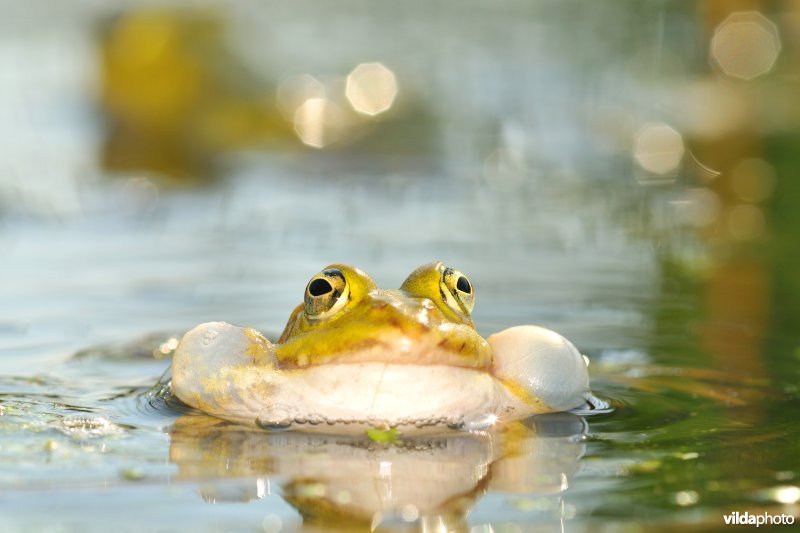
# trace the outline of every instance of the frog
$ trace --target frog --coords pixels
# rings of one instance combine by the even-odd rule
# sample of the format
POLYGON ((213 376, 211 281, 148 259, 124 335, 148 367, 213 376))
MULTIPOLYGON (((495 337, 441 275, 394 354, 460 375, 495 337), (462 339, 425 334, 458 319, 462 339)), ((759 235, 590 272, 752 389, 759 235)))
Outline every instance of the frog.
POLYGON ((344 264, 329 264, 306 283, 303 301, 292 312, 280 336, 273 343, 256 329, 216 321, 198 325, 183 336, 173 354, 170 385, 173 394, 185 404, 214 417, 263 429, 337 433, 389 432, 402 434, 458 430, 477 431, 544 413, 575 410, 590 401, 588 360, 569 340, 554 331, 537 325, 517 325, 482 338, 471 319, 476 297, 474 284, 460 271, 435 260, 412 271, 398 289, 381 289, 362 269, 344 264))

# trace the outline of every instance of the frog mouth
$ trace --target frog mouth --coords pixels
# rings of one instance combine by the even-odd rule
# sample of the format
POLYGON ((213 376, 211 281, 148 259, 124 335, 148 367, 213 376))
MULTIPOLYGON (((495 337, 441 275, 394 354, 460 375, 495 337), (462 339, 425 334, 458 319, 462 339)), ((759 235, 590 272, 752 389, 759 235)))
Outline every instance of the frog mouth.
POLYGON ((491 350, 486 342, 473 331, 457 331, 456 334, 431 334, 420 337, 398 336, 387 340, 379 338, 364 339, 347 350, 339 352, 294 351, 290 345, 274 345, 279 368, 287 370, 303 369, 330 364, 385 363, 416 366, 440 365, 476 369, 489 369, 492 363, 491 350))

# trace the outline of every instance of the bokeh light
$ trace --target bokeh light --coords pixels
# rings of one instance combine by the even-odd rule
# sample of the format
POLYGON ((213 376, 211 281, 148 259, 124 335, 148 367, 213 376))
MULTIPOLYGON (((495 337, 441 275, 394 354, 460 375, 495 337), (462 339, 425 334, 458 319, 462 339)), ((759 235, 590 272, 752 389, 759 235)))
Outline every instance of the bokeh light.
POLYGON ((325 98, 310 98, 297 108, 294 117, 294 127, 298 136, 303 143, 314 148, 322 148, 337 140, 341 133, 344 123, 342 112, 337 105, 325 98))
POLYGON ((650 172, 662 175, 675 171, 682 160, 685 150, 681 134, 670 126, 664 123, 653 123, 644 125, 637 133, 634 146, 634 158, 641 167, 650 172))
POLYGON ((751 80, 770 71, 774 65, 781 49, 781 44, 777 26, 759 12, 755 11, 732 13, 717 28, 711 41, 710 54, 713 60, 726 75, 744 80, 751 80))
POLYGON ((692 490, 678 491, 674 496, 674 500, 677 505, 684 507, 693 505, 699 502, 699 495, 696 491, 692 490))
POLYGON ((369 116, 375 116, 387 111, 392 107, 398 92, 398 87, 396 77, 393 72, 381 63, 361 63, 347 77, 345 95, 353 109, 359 113, 369 116))
POLYGON ((276 99, 277 105, 279 110, 286 120, 294 121, 296 110, 308 100, 315 98, 321 99, 326 97, 326 89, 323 83, 314 77, 308 74, 302 74, 289 77, 283 80, 277 88, 276 99))
POLYGON ((800 500, 800 487, 789 485, 775 487, 771 492, 775 501, 789 505, 798 503, 800 500))

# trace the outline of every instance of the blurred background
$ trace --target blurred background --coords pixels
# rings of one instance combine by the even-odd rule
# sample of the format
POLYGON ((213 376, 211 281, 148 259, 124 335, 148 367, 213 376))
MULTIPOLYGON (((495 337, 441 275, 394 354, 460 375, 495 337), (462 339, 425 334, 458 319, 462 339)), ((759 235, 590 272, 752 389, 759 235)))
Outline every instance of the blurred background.
MULTIPOLYGON (((215 317, 277 331, 311 275, 330 262, 357 263, 385 286, 395 286, 417 265, 440 257, 472 275, 479 291, 478 324, 486 331, 527 320, 564 328, 589 348, 647 343, 658 316, 641 317, 641 297, 674 295, 668 280, 709 282, 693 307, 715 316, 701 334, 709 346, 730 343, 743 360, 757 354, 767 336, 798 331, 800 279, 793 269, 800 242, 795 236, 800 102, 798 98, 800 2, 507 2, 491 7, 481 2, 433 7, 415 2, 390 7, 355 1, 330 6, 309 0, 286 5, 261 2, 72 2, 62 5, 4 2, 0 31, 0 304, 1 364, 22 371, 96 339, 112 339, 159 329, 181 329, 215 317)), ((774 338, 777 349, 792 349, 791 341, 774 338)))
MULTIPOLYGON (((556 329, 597 359, 716 371, 757 381, 772 393, 794 397, 800 375, 800 83, 800 1, 715 0, 688 2, 655 0, 378 3, 357 0, 274 2, 0 1, 0 36, 0 372, 34 376, 89 345, 122 342, 157 331, 181 332, 202 321, 223 320, 279 333, 310 277, 330 262, 356 263, 385 287, 396 287, 415 266, 440 258, 468 274, 477 288, 476 327, 485 334, 520 323, 538 323, 556 329)), ((734 418, 754 432, 768 426, 782 445, 771 456, 742 455, 753 465, 753 490, 769 487, 775 470, 792 480, 798 463, 786 464, 786 404, 749 403, 734 415, 721 407, 694 429, 734 418)), ((681 508, 705 502, 707 488, 681 488, 688 471, 681 471, 659 505, 681 508)), ((720 391, 716 400, 763 398, 734 386, 720 391)), ((715 476, 738 475, 715 461, 715 476)), ((677 385, 651 382, 652 394, 677 385)))

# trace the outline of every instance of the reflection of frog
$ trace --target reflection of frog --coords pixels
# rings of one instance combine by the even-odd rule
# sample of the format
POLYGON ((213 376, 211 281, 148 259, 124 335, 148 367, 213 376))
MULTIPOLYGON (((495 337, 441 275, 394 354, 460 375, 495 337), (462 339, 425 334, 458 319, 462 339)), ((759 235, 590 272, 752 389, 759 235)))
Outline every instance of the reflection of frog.
POLYGON ((343 265, 331 265, 312 278, 306 287, 304 303, 294 310, 280 339, 274 345, 254 330, 221 323, 202 324, 185 335, 175 353, 172 374, 173 392, 184 402, 207 413, 233 421, 268 428, 344 432, 363 431, 367 427, 397 428, 404 432, 427 428, 481 429, 497 421, 515 420, 532 414, 572 409, 584 403, 589 395, 586 362, 572 344, 554 332, 534 326, 514 327, 484 339, 475 332, 470 318, 475 296, 471 282, 461 273, 438 262, 417 268, 397 290, 382 290, 361 270, 343 265))
MULTIPOLYGON (((538 416, 491 431, 408 437, 388 446, 355 436, 290 433, 269 434, 202 415, 181 416, 170 429, 170 461, 178 467, 177 478, 183 482, 199 481, 202 498, 215 503, 281 497, 298 510, 304 519, 300 529, 289 514, 280 516, 289 530, 316 531, 468 531, 467 514, 487 491, 521 495, 552 511, 535 519, 549 531, 561 524, 560 500, 586 449, 580 437, 587 427, 584 419, 569 412, 538 416)), ((282 509, 272 501, 263 502, 262 509, 282 509)))

